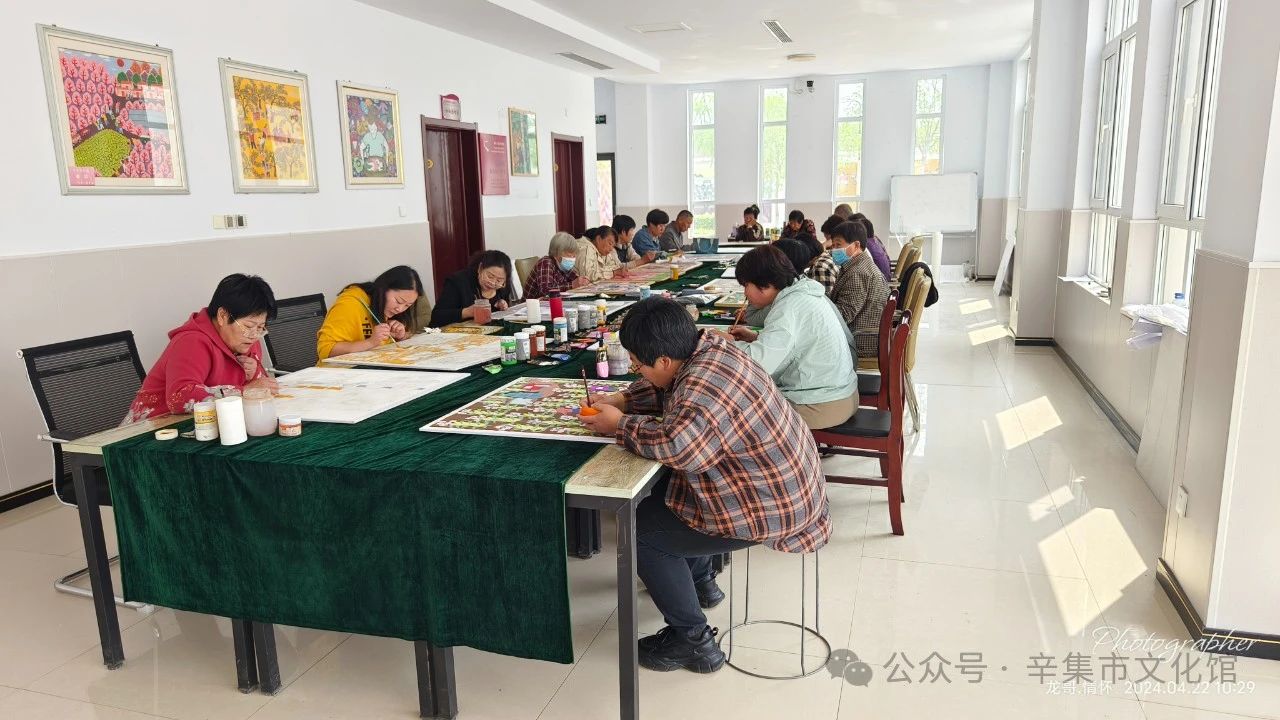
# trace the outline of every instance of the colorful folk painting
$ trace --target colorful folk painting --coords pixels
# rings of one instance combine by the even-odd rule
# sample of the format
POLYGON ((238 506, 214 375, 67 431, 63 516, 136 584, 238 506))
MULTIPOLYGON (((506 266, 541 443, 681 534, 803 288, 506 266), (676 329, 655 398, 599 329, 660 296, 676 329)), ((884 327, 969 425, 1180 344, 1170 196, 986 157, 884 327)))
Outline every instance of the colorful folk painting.
MULTIPOLYGON (((605 444, 615 442, 614 438, 594 434, 577 419, 586 391, 580 379, 546 378, 520 378, 420 428, 424 432, 432 432, 554 439, 600 443, 605 444)), ((588 389, 593 394, 612 394, 630 385, 624 381, 588 380, 588 389)))
POLYGON ((342 112, 343 152, 348 186, 403 186, 403 176, 398 109, 398 95, 393 91, 370 88, 338 82, 339 104, 342 112))
POLYGON ((502 336, 471 334, 439 334, 420 334, 394 344, 386 344, 371 350, 332 357, 324 362, 329 365, 381 367, 408 369, 456 371, 496 359, 500 356, 502 336))
POLYGON ((538 142, 535 112, 513 108, 509 108, 509 136, 511 171, 511 176, 535 176, 539 175, 538 142))
POLYGON ((123 192, 186 192, 172 71, 172 52, 163 49, 41 26, 51 119, 54 127, 60 178, 64 193, 123 192))
POLYGON ((223 59, 220 63, 222 69, 235 188, 237 192, 274 191, 308 192, 317 188, 306 75, 239 63, 223 59))

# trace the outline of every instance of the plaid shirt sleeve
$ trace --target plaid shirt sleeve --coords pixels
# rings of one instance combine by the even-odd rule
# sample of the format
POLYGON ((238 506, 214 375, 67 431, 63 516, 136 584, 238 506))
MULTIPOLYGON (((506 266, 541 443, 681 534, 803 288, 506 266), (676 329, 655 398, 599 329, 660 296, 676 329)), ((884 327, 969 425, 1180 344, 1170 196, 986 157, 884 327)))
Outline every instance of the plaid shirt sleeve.
POLYGON ((661 410, 660 396, 656 387, 642 378, 635 381, 623 391, 623 395, 626 400, 627 413, 638 415, 657 415, 661 410))
POLYGON ((838 268, 830 257, 825 251, 808 270, 810 278, 822 284, 828 297, 832 297, 834 288, 839 274, 838 268))
POLYGON ((669 466, 680 468, 682 472, 697 474, 706 472, 719 461, 719 443, 703 441, 708 437, 711 424, 709 415, 700 408, 682 404, 660 418, 642 415, 625 415, 618 429, 618 436, 625 447, 631 452, 669 466))

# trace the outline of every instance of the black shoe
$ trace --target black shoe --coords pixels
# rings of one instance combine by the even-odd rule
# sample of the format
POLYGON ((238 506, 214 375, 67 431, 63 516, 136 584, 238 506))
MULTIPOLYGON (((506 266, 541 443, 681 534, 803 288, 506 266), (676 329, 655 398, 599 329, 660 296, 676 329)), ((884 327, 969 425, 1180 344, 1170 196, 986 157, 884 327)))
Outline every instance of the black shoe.
POLYGON ((642 667, 655 671, 666 672, 683 668, 699 673, 711 673, 720 669, 726 662, 725 656, 715 642, 716 629, 705 627, 695 635, 669 626, 654 635, 639 640, 639 662, 642 667))
POLYGON ((714 575, 704 582, 694 584, 695 585, 700 607, 704 609, 710 609, 715 607, 721 603, 725 598, 725 593, 718 587, 714 575))

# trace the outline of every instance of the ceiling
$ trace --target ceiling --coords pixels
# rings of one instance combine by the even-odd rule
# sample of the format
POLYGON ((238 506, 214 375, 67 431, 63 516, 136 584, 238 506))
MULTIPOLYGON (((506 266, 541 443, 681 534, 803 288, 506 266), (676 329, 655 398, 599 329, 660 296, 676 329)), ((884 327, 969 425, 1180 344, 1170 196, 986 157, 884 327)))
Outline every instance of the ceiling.
POLYGON ((1034 0, 795 0, 786 3, 763 0, 648 0, 642 3, 613 0, 360 0, 367 4, 565 67, 623 82, 690 83, 861 73, 983 64, 1014 58, 1030 38, 1034 0), (685 23, 691 30, 640 34, 631 25, 685 23), (783 45, 761 25, 763 20, 777 20, 795 42, 783 45), (600 71, 556 55, 568 51, 612 68, 600 71), (786 61, 791 53, 812 53, 818 57, 810 62, 786 61))

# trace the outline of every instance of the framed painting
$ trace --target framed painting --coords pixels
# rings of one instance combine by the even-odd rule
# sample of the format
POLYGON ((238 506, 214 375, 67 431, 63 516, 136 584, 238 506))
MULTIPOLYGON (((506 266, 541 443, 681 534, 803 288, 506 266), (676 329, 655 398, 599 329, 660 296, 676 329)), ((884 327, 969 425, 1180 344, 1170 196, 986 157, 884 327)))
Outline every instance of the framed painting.
POLYGON ((188 193, 188 188, 179 117, 172 50, 82 33, 53 26, 37 25, 59 180, 63 194, 188 193))
POLYGON ((337 82, 343 145, 344 173, 347 187, 403 187, 404 183, 401 146, 398 95, 395 91, 362 86, 341 81, 337 82))
POLYGON ((538 139, 535 112, 509 107, 509 136, 511 176, 535 176, 539 175, 538 156, 538 139))
POLYGON ((221 57, 219 61, 227 125, 234 191, 238 193, 271 192, 316 192, 318 188, 307 75, 244 63, 221 57))

